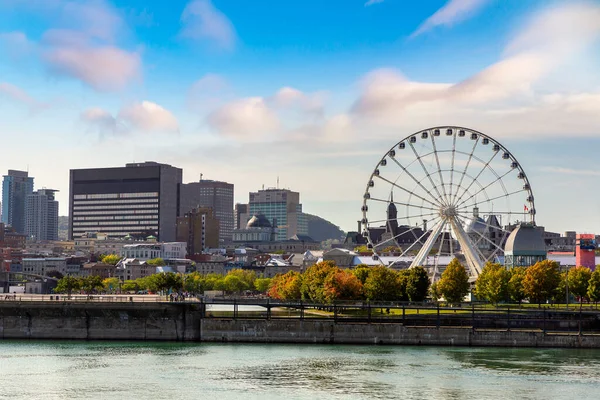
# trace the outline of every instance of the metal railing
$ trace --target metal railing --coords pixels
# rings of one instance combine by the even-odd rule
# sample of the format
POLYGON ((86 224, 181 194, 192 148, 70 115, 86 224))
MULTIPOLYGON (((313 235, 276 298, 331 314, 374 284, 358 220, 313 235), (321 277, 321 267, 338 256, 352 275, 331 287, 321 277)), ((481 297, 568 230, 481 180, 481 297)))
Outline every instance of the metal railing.
POLYGON ((115 304, 171 304, 175 306, 185 304, 195 304, 194 310, 203 318, 238 319, 288 319, 332 321, 336 323, 391 323, 414 327, 458 327, 483 330, 492 329, 509 331, 514 330, 543 332, 600 333, 600 312, 595 305, 578 306, 565 309, 563 305, 546 305, 538 306, 529 304, 493 306, 489 304, 476 302, 451 305, 436 303, 345 301, 329 304, 301 301, 283 301, 267 298, 252 297, 232 298, 171 297, 167 295, 103 294, 97 295, 74 294, 70 295, 0 294, 0 304, 41 302, 56 304, 62 303, 115 304))

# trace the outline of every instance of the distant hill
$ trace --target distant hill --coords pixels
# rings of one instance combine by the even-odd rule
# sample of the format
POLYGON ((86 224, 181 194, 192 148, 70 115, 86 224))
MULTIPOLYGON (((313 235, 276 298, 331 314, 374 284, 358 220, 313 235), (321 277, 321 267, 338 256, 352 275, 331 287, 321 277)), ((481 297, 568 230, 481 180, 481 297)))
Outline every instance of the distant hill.
POLYGON ((346 234, 339 227, 328 221, 316 215, 306 214, 307 219, 308 223, 308 236, 317 241, 321 242, 332 239, 343 240, 346 234))

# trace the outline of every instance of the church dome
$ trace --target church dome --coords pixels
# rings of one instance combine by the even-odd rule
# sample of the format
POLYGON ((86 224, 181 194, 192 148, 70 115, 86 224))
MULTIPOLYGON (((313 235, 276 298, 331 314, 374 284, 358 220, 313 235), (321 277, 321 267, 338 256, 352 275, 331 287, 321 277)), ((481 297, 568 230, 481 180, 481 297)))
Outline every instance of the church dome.
POLYGON ((271 228, 272 226, 268 219, 262 214, 257 214, 259 215, 254 215, 248 222, 246 227, 247 229, 256 228, 271 228))

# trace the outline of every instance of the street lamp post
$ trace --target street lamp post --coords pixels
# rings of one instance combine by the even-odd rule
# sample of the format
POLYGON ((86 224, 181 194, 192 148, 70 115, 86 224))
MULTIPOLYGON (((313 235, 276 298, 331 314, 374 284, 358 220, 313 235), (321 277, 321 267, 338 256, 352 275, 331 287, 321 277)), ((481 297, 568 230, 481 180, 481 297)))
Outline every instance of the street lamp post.
POLYGON ((566 307, 568 311, 569 305, 569 287, 568 276, 569 268, 567 265, 566 272, 565 282, 566 286, 566 307))

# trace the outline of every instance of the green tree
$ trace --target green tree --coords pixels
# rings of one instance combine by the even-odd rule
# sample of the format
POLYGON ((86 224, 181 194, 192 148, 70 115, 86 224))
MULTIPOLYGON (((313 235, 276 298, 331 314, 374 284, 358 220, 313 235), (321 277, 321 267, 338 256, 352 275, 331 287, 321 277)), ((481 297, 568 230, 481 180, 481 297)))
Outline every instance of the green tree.
POLYGON ((116 265, 121 259, 121 257, 119 255, 115 254, 108 254, 110 255, 106 255, 100 258, 101 262, 106 263, 104 264, 116 265))
POLYGON ((461 303, 469 291, 469 287, 468 276, 464 266, 460 263, 458 259, 454 258, 446 268, 439 281, 437 287, 440 293, 448 303, 461 303))
POLYGON ((81 279, 81 288, 86 294, 91 294, 104 288, 102 277, 96 275, 92 275, 81 279))
POLYGON ((211 274, 207 274, 204 278, 204 290, 223 290, 222 287, 223 276, 213 273, 209 273, 211 274))
POLYGON ((597 303, 600 299, 600 267, 599 265, 591 275, 588 285, 587 296, 590 301, 597 303))
POLYGON ((106 292, 113 292, 117 290, 119 287, 120 283, 120 279, 115 277, 110 277, 112 278, 107 278, 102 281, 103 286, 106 292))
POLYGON ((429 294, 433 300, 437 303, 441 297, 438 286, 436 282, 435 282, 433 283, 432 283, 429 290, 429 294))
POLYGON ((366 245, 362 245, 354 248, 354 252, 361 253, 369 253, 369 254, 373 253, 373 250, 367 247, 369 246, 366 245))
POLYGON ((508 290, 508 294, 511 300, 517 302, 521 304, 523 300, 527 297, 524 291, 523 283, 526 273, 527 268, 523 267, 513 267, 509 272, 508 290))
POLYGON ((581 307, 583 299, 587 297, 588 288, 592 273, 590 269, 582 266, 577 266, 569 270, 567 275, 568 279, 568 288, 569 292, 578 297, 580 302, 580 307, 581 307))
POLYGON ((508 283, 510 279, 510 274, 502 264, 488 262, 484 267, 476 282, 475 290, 478 297, 484 299, 496 306, 500 301, 505 300, 508 296, 508 283))
POLYGON ((553 297, 554 294, 560 283, 560 279, 559 266, 555 261, 545 260, 537 263, 527 269, 523 282, 523 286, 524 292, 531 302, 535 302, 539 305, 543 302, 553 297))
POLYGON ((370 272, 370 268, 368 265, 364 264, 360 264, 350 271, 358 278, 362 285, 363 283, 363 286, 366 281, 370 272))
POLYGON ((242 290, 248 290, 254 288, 254 283, 256 279, 256 274, 254 271, 241 269, 232 269, 226 276, 235 276, 245 284, 246 288, 242 290))
POLYGON ((57 285, 54 289, 55 293, 67 293, 70 298, 73 291, 80 290, 81 286, 81 281, 77 278, 70 276, 66 276, 57 281, 57 285))
POLYGON ((372 267, 364 285, 364 294, 368 300, 377 301, 395 301, 402 300, 405 296, 405 289, 406 281, 404 276, 389 268, 384 266, 375 266, 377 267, 372 267))
MULTIPOLYGON (((559 273, 559 282, 553 293, 552 298, 553 303, 566 303, 567 299, 566 300, 567 294, 567 272, 559 273)), ((568 293, 570 297, 573 293, 568 293)))
POLYGON ((184 277, 183 286, 183 290, 190 293, 198 294, 203 293, 205 286, 205 282, 204 278, 200 273, 196 272, 191 272, 193 273, 188 274, 184 277))
POLYGON ((424 268, 419 266, 420 267, 413 268, 409 270, 406 282, 406 295, 410 301, 415 302, 419 302, 423 301, 427 297, 430 285, 430 281, 427 272, 424 268))
POLYGON ((229 292, 238 293, 249 289, 249 285, 237 275, 232 275, 228 274, 224 279, 225 290, 229 292))
POLYGON ((170 291, 180 291, 183 286, 183 280, 181 275, 171 272, 161 273, 157 273, 141 279, 139 285, 145 288, 149 291, 155 293, 162 293, 170 291))
POLYGON ((61 272, 54 270, 53 271, 49 271, 46 275, 48 277, 54 278, 59 280, 63 278, 64 276, 61 272))
POLYGON ((254 287, 258 292, 262 293, 266 293, 269 289, 271 285, 271 278, 257 278, 254 282, 254 287))
POLYGON ((136 292, 140 290, 141 289, 137 281, 133 280, 128 280, 124 281, 120 289, 124 292, 136 292))
POLYGON ((303 299, 321 303, 325 303, 324 286, 325 280, 327 276, 338 271, 340 269, 331 261, 322 261, 308 268, 303 275, 301 281, 301 294, 303 299))
POLYGON ((161 258, 155 258, 147 261, 145 262, 149 265, 154 266, 165 266, 165 261, 161 258))

